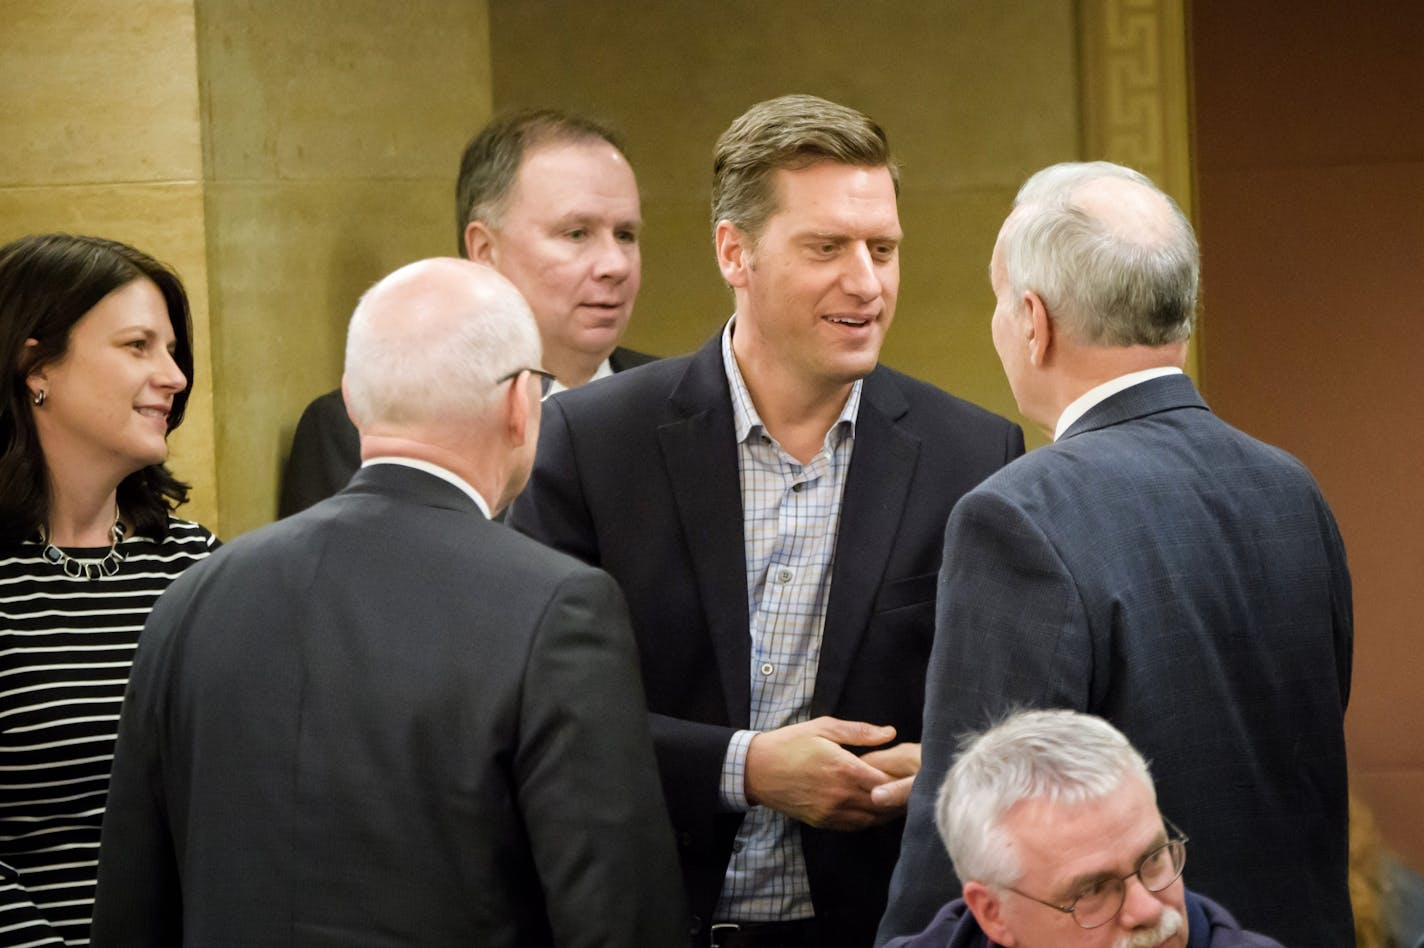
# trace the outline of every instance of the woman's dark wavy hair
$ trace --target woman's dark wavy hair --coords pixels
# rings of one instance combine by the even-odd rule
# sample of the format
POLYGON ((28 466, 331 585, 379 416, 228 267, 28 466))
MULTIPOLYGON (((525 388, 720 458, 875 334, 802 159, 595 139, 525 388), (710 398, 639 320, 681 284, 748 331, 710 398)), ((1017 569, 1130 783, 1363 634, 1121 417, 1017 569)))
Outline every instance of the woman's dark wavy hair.
MULTIPOLYGON (((33 535, 48 521, 50 503, 48 473, 37 433, 27 378, 34 369, 58 360, 67 352, 72 327, 108 294, 140 278, 155 283, 165 301, 175 337, 174 360, 190 384, 174 396, 167 424, 170 432, 181 423, 194 379, 191 321, 187 296, 177 275, 160 262, 125 244, 97 237, 48 234, 23 237, 0 249, 0 365, 8 366, 9 381, 0 392, 0 544, 11 545, 33 535)), ((166 535, 169 512, 187 500, 189 485, 177 480, 162 463, 147 466, 125 477, 116 490, 119 506, 137 534, 153 537, 166 535)))

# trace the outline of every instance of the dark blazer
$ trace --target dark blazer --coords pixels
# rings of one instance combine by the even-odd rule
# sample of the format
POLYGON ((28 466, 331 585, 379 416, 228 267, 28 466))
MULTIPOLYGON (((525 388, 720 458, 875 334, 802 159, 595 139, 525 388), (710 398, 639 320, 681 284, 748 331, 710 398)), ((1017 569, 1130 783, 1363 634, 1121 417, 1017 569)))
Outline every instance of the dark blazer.
POLYGON ((1186 877, 1192 888, 1230 905, 1244 925, 1297 948, 1354 944, 1347 884, 1347 795, 1343 717, 1349 693, 1353 631, 1350 580, 1336 523, 1310 474, 1295 459, 1232 428, 1210 413, 1186 375, 1143 382, 1096 405, 1058 440, 997 473, 958 504, 947 528, 935 643, 928 679, 923 756, 881 939, 918 931, 960 890, 933 824, 934 795, 955 753, 955 738, 1016 706, 1063 707, 1100 715, 1121 729, 1150 763, 1162 812, 1191 837, 1186 877))
MULTIPOLYGON (((718 812, 719 775, 731 735, 749 723, 750 651, 741 496, 732 409, 718 335, 694 355, 660 361, 601 382, 597 391, 575 389, 546 400, 534 476, 510 513, 511 526, 611 572, 628 596, 663 782, 679 843, 696 938, 704 943, 741 815, 718 812)), ((924 668, 932 636, 934 587, 943 523, 957 498, 1024 449, 1018 426, 883 366, 866 377, 844 494, 820 664, 810 713, 896 726, 900 742, 919 740, 924 668)), ((822 945, 869 945, 898 847, 900 822, 860 832, 802 831, 816 913, 825 921, 822 945)))
MULTIPOLYGON (((340 388, 315 398, 303 412, 296 427, 281 486, 278 517, 286 517, 333 495, 346 485, 361 464, 358 432, 347 415, 340 388)), ((620 347, 609 356, 610 366, 615 373, 653 361, 656 357, 620 347)))
POLYGON ((486 520, 459 489, 422 471, 382 464, 361 470, 343 492, 307 511, 238 539, 168 590, 145 629, 125 701, 101 848, 94 945, 309 946, 670 946, 686 941, 672 835, 660 794, 633 644, 621 595, 607 576, 486 520))

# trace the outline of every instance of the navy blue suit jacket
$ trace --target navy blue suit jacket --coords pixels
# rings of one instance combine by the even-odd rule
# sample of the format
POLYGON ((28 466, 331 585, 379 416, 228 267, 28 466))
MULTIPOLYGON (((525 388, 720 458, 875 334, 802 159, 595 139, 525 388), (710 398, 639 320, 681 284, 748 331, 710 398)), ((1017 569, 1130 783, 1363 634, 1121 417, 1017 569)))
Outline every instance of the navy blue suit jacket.
POLYGON ((933 823, 934 797, 954 755, 956 738, 1017 706, 1065 707, 1103 716, 1120 728, 1150 762, 1162 812, 1192 837, 1185 876, 1192 888, 1230 905, 1246 926, 1297 948, 1353 945, 1347 878, 1347 785, 1343 722, 1350 684, 1353 631, 1349 574, 1336 524, 1312 477, 1292 456, 1238 432, 1210 413, 1186 375, 1141 383, 1096 405, 1058 440, 999 472, 957 504, 947 528, 934 649, 928 677, 923 756, 881 939, 919 931, 959 889, 933 823))
MULTIPOLYGON (((741 495, 732 410, 718 335, 692 356, 665 359, 547 400, 533 477, 510 511, 509 525, 611 572, 626 594, 639 649, 662 781, 680 845, 682 869, 692 908, 694 937, 704 942, 741 816, 718 811, 719 777, 730 737, 749 722, 750 645, 741 495)), ((933 606, 943 524, 957 498, 1024 450, 1017 425, 882 366, 865 378, 837 540, 830 595, 811 713, 896 726, 898 742, 919 740, 925 667, 933 634, 933 606)), ((870 945, 898 849, 901 820, 859 833, 803 830, 804 850, 817 914, 831 934, 825 945, 870 945)))

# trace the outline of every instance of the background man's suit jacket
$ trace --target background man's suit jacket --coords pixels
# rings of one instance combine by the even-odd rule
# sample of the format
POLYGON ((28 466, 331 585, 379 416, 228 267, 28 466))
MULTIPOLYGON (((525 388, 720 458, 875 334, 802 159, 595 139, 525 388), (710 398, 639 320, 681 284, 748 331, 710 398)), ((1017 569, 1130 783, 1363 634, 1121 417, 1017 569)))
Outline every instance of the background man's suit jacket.
POLYGON ((102 846, 94 945, 309 946, 670 946, 686 942, 672 836, 660 794, 632 638, 620 593, 607 576, 486 520, 459 489, 426 473, 391 464, 363 468, 338 497, 231 543, 161 599, 144 631, 125 704, 102 846))
POLYGON ((1211 414, 1186 376, 1176 375, 1135 385, 1092 408, 1059 439, 999 472, 960 502, 949 522, 925 717, 924 767, 917 782, 882 937, 919 931, 959 889, 933 823, 933 797, 954 755, 956 738, 1016 706, 1064 707, 1100 715, 1121 729, 1150 762, 1162 812, 1190 836, 1185 877, 1192 888, 1225 904, 1244 924, 1295 948, 1354 944, 1346 881, 1347 799, 1343 717, 1349 693, 1353 632, 1350 581, 1336 524, 1312 477, 1292 456, 1238 432, 1211 414))
MULTIPOLYGON (((303 412, 294 432, 291 450, 283 476, 278 513, 279 518, 289 516, 335 494, 348 483, 361 464, 358 432, 347 415, 340 388, 315 398, 303 412)), ((615 373, 653 361, 656 357, 618 346, 609 357, 610 366, 615 373)))
MULTIPOLYGON (((628 598, 650 710, 661 775, 677 835, 698 938, 704 943, 741 815, 718 813, 719 774, 732 732, 749 725, 750 649, 741 495, 733 418, 719 335, 694 355, 664 360, 601 382, 596 390, 559 393, 546 402, 534 475, 510 513, 511 526, 611 572, 628 598)), ((865 379, 843 503, 819 667, 810 713, 896 726, 898 741, 918 741, 925 665, 932 638, 934 588, 944 522, 955 499, 1024 450, 1018 426, 883 366, 865 379)), ((834 936, 826 945, 869 945, 883 904, 901 833, 899 821, 864 832, 802 831, 815 909, 834 936)))

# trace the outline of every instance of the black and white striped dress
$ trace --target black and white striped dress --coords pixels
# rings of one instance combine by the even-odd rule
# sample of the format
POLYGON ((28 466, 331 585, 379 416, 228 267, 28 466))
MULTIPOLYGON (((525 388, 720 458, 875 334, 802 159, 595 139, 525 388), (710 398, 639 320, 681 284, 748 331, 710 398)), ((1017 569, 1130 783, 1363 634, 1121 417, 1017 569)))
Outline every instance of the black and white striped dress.
MULTIPOLYGON (((208 555, 217 545, 211 533, 195 523, 170 518, 170 533, 159 542, 139 535, 123 540, 119 548, 126 556, 114 575, 98 579, 75 579, 41 557, 42 545, 32 541, 0 553, 0 946, 88 945, 100 834, 122 699, 141 628, 157 597, 180 572, 208 555)), ((99 558, 108 551, 66 550, 75 557, 99 558)))

